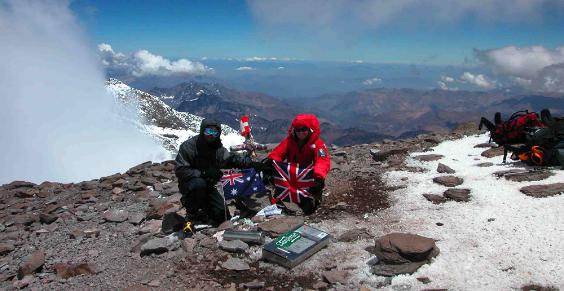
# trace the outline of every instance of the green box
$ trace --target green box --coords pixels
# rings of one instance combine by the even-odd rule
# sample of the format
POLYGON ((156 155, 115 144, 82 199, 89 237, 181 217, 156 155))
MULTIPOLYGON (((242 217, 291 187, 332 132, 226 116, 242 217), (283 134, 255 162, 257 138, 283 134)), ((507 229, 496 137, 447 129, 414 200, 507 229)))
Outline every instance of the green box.
POLYGON ((328 234, 318 229, 305 224, 303 224, 281 235, 273 241, 263 247, 262 254, 263 259, 276 263, 288 268, 292 268, 306 260, 309 257, 321 249, 329 244, 331 236, 328 234))

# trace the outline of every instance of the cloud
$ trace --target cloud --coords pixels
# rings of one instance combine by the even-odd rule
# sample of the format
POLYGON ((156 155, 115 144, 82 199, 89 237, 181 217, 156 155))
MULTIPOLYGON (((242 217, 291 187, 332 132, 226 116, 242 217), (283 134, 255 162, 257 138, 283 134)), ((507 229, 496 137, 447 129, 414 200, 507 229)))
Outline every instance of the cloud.
POLYGON ((441 81, 445 83, 451 83, 455 81, 456 80, 452 77, 448 76, 441 76, 441 81))
MULTIPOLYGON (((134 115, 129 116, 127 111, 121 111, 114 98, 106 92, 104 85, 104 75, 95 51, 91 48, 83 31, 68 6, 68 1, 39 1, 16 0, 0 2, 0 35, 2 39, 0 50, 0 105, 2 112, 0 116, 0 184, 14 180, 25 180, 39 183, 43 181, 77 182, 125 171, 130 167, 147 160, 157 161, 169 157, 164 149, 135 126, 134 115)), ((102 50, 110 52, 112 47, 102 46, 102 50)))
POLYGON ((542 20, 543 13, 549 10, 556 11, 564 6, 561 0, 517 0, 513 1, 501 0, 478 0, 474 1, 460 0, 429 0, 425 1, 411 0, 360 0, 356 1, 340 0, 311 0, 307 1, 299 0, 247 0, 250 10, 257 23, 257 28, 283 31, 293 27, 298 31, 314 32, 318 36, 337 34, 340 38, 334 38, 335 41, 342 41, 342 38, 368 31, 378 29, 385 25, 402 23, 413 25, 422 23, 435 25, 440 24, 461 22, 471 17, 483 22, 492 23, 531 22, 542 20))
POLYGON ((375 78, 368 79, 363 81, 362 83, 365 85, 373 85, 373 84, 382 82, 382 79, 381 79, 377 77, 373 77, 375 78))
POLYGON ((255 57, 250 57, 243 60, 246 61, 253 62, 266 61, 275 61, 279 59, 275 57, 259 57, 253 56, 255 57))
POLYGON ((131 54, 116 53, 109 44, 102 43, 98 45, 99 54, 106 69, 111 75, 116 77, 121 75, 137 77, 154 76, 189 75, 205 75, 214 71, 200 62, 194 62, 187 59, 180 59, 173 61, 152 53, 146 50, 140 50, 131 54))
POLYGON ((241 71, 251 71, 256 70, 255 68, 247 66, 242 66, 244 67, 239 67, 234 70, 241 71))
POLYGON ((550 49, 540 46, 522 47, 509 46, 500 48, 488 50, 475 50, 475 55, 484 65, 488 67, 495 73, 501 76, 508 77, 515 84, 530 89, 544 91, 564 92, 564 76, 563 72, 564 64, 564 47, 559 47, 554 49, 550 49))
POLYGON ((457 91, 460 89, 457 87, 448 87, 450 86, 446 83, 451 83, 456 81, 453 78, 447 77, 449 81, 438 81, 437 84, 441 90, 457 91))
POLYGON ((284 66, 280 66, 276 69, 280 70, 284 70, 286 68, 284 66))
POLYGON ((479 74, 475 75, 469 72, 465 72, 460 78, 461 82, 466 82, 485 89, 492 89, 497 87, 496 81, 489 80, 483 74, 479 74))

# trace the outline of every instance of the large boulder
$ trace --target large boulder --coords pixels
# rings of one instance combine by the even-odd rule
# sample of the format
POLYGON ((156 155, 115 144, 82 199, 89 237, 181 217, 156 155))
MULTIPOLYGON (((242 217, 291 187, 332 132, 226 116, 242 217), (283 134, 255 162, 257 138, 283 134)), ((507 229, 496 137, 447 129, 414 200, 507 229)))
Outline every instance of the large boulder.
POLYGON ((433 182, 448 187, 455 187, 462 184, 464 180, 461 178, 452 175, 449 175, 445 176, 441 176, 433 178, 433 182))
POLYGON ((539 185, 533 185, 524 187, 519 190, 527 196, 531 196, 537 198, 541 198, 564 194, 564 183, 553 183, 555 184, 539 185))
POLYGON ((407 273, 412 273, 424 264, 429 263, 431 259, 439 254, 439 250, 433 239, 414 234, 404 233, 391 233, 378 238, 375 242, 375 248, 374 252, 379 259, 379 263, 372 267, 372 273, 384 276, 390 276, 407 273))

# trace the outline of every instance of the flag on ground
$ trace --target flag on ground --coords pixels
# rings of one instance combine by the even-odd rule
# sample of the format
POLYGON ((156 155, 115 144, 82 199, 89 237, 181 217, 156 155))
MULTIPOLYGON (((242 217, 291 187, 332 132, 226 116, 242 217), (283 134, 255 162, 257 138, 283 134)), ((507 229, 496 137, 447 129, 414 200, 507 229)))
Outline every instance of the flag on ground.
POLYGON ((306 167, 302 167, 297 163, 285 163, 273 161, 274 166, 277 175, 274 179, 275 191, 274 196, 275 200, 296 203, 301 202, 301 199, 312 199, 312 195, 309 191, 310 187, 314 186, 313 168, 313 164, 311 164, 306 167))
POLYGON ((226 200, 244 196, 250 196, 256 193, 266 192, 266 189, 262 180, 259 173, 258 174, 254 168, 248 168, 250 169, 236 170, 229 170, 225 173, 221 179, 224 195, 226 200))

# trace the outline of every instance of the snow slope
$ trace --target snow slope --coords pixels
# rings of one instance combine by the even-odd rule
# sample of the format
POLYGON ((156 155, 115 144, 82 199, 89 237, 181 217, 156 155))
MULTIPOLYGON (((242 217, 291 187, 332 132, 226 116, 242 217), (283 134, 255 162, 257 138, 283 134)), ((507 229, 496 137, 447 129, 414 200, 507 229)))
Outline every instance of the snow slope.
MULTIPOLYGON (((420 162, 412 158, 408 160, 408 164, 428 169, 426 173, 390 172, 387 178, 389 183, 397 185, 405 184, 406 188, 396 191, 393 195, 397 200, 389 211, 394 212, 400 218, 403 231, 418 234, 436 239, 441 252, 432 264, 423 266, 413 275, 399 276, 393 279, 393 285, 407 284, 418 288, 445 288, 461 290, 506 290, 519 287, 525 284, 534 283, 564 288, 564 195, 544 198, 533 198, 520 193, 519 188, 534 184, 546 184, 564 181, 564 170, 554 170, 555 175, 545 180, 536 182, 513 182, 494 176, 492 172, 523 167, 520 163, 501 164, 501 157, 485 158, 479 154, 484 150, 473 146, 488 141, 487 135, 478 135, 441 143, 430 152, 424 152, 445 155, 441 160, 433 162, 420 162), (471 189, 472 201, 464 203, 452 201, 437 205, 425 200, 422 194, 427 193, 441 194, 446 188, 433 182, 432 178, 443 175, 435 172, 439 161, 457 171, 455 175, 464 179, 464 183, 458 187, 471 189), (433 281, 425 286, 417 281, 416 277, 428 277, 433 281), (476 167, 479 162, 493 162, 493 167, 476 167)), ((424 153, 412 153, 412 157, 424 153)))
MULTIPOLYGON (((177 150, 181 143, 198 133, 200 124, 203 118, 189 113, 179 112, 167 105, 157 97, 137 89, 132 88, 117 79, 109 79, 106 83, 106 89, 114 95, 117 100, 128 108, 133 108, 133 115, 142 122, 136 122, 139 128, 159 140, 167 150, 174 154, 177 150)), ((229 148, 229 146, 242 143, 244 138, 239 135, 237 131, 226 125, 222 125, 222 141, 225 147, 229 148)))

